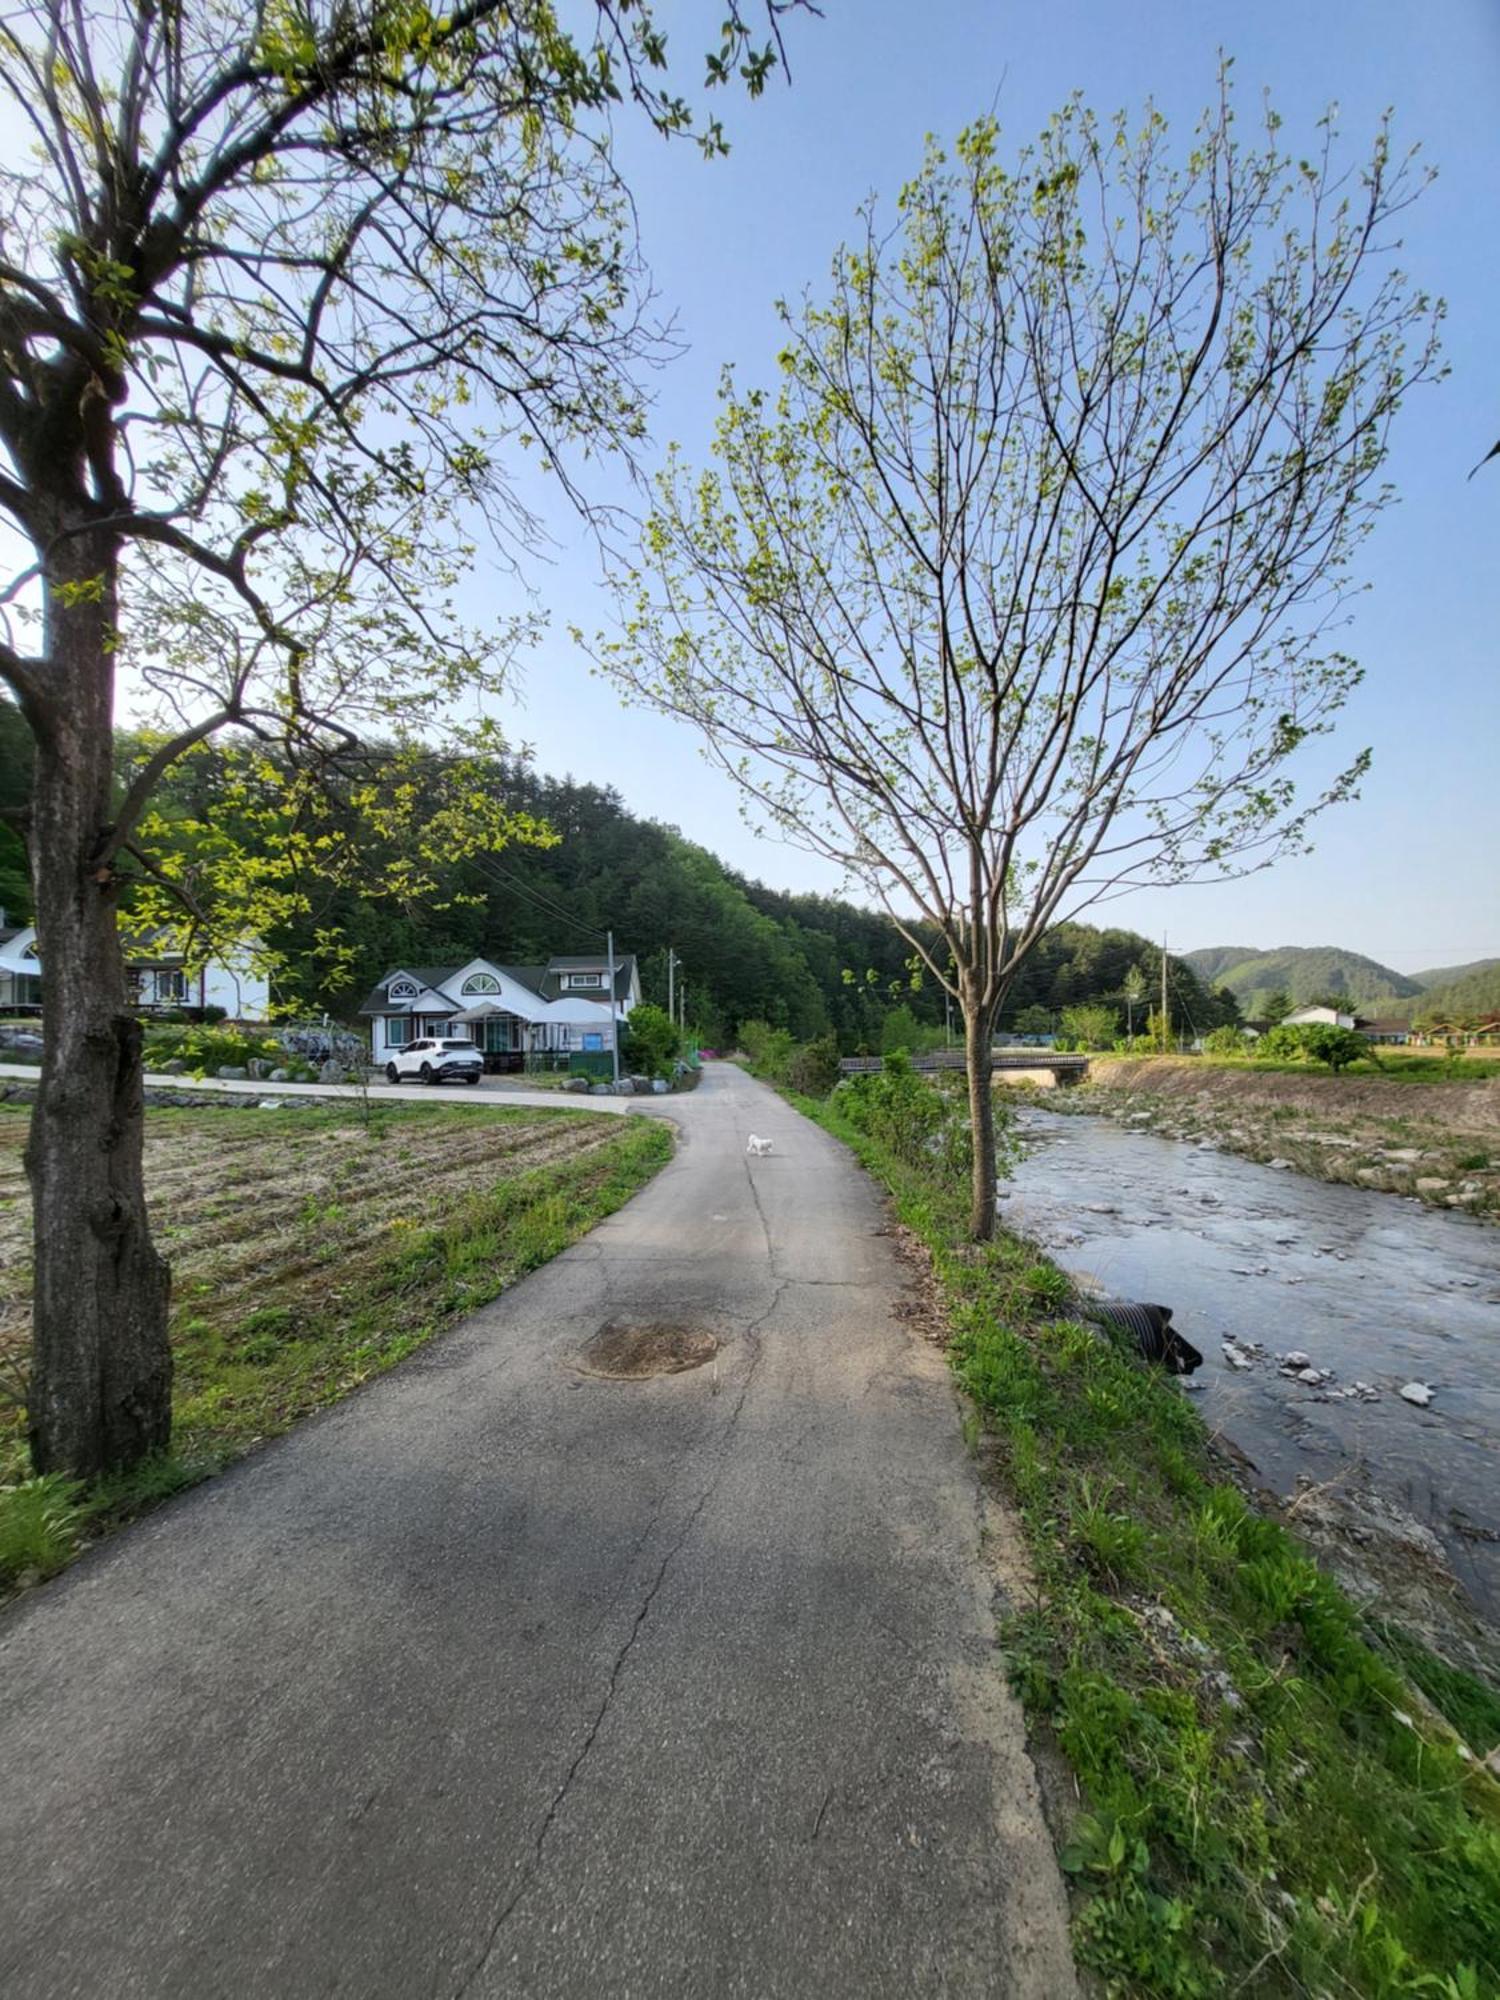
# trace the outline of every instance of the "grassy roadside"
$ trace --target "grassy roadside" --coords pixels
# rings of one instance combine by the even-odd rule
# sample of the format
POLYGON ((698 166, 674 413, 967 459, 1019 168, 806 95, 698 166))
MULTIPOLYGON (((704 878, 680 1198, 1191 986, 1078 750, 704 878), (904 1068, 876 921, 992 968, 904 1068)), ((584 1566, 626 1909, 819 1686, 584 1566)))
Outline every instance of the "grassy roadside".
POLYGON ((1401 1639, 1377 1652, 1354 1607, 1281 1527, 1257 1514, 1222 1473, 1198 1415, 1171 1383, 1067 1317, 1068 1278, 1015 1236, 979 1248, 965 1242, 966 1194, 960 1177, 900 1158, 827 1103, 792 1097, 797 1107, 851 1147, 891 1194, 897 1215, 928 1250, 952 1328, 951 1362, 989 1432, 991 1460, 1022 1522, 1035 1587, 1001 1633, 1010 1672, 1035 1728, 1049 1735, 1070 1762, 1086 1801, 1062 1853, 1076 1887, 1075 1950, 1113 1995, 1436 1996, 1476 2000, 1500 1993, 1500 1783, 1478 1762, 1500 1739, 1500 1701, 1493 1692, 1401 1639))
MULTIPOLYGON (((14 1399, 0 1402, 0 1593, 59 1570, 90 1541, 389 1369, 439 1332, 566 1248, 629 1199, 672 1155, 672 1130, 659 1120, 586 1117, 575 1112, 387 1106, 366 1126, 350 1108, 308 1105, 274 1122, 240 1108, 155 1111, 148 1116, 148 1185, 157 1235, 173 1260, 174 1440, 172 1453, 129 1475, 82 1489, 67 1480, 26 1478, 23 1412, 14 1399)), ((12 1238, 24 1233, 14 1181, 25 1114, 0 1106, 0 1215, 12 1238)), ((0 1309, 24 1307, 25 1271, 7 1267, 0 1309)), ((21 1379, 15 1341, 0 1388, 21 1379)))

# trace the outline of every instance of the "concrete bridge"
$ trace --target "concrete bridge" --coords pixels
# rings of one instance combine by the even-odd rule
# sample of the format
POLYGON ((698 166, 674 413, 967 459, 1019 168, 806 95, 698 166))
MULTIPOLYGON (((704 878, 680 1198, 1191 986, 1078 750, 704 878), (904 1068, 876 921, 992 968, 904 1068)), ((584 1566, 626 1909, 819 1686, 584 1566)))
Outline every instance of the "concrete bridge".
MULTIPOLYGON (((1041 1084, 1050 1087, 1079 1082, 1088 1074, 1089 1058, 1086 1054, 1057 1052, 1043 1048, 996 1048, 991 1050, 991 1074, 1003 1080, 1041 1084)), ((914 1069, 925 1074, 963 1070, 966 1064, 962 1050, 937 1050, 910 1058, 914 1069)), ((846 1075, 879 1072, 883 1063, 882 1057, 852 1057, 840 1059, 840 1072, 846 1075)))

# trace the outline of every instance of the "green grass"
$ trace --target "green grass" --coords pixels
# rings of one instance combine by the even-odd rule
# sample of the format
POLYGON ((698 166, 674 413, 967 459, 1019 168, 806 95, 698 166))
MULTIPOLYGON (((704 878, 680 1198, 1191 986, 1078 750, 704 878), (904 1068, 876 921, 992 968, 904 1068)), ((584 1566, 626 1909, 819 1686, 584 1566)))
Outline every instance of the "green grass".
POLYGON ((1009 1671, 1037 1731, 1048 1734, 1070 1762, 1085 1800, 1062 1854, 1076 1889, 1075 1950, 1111 1995, 1435 1996, 1471 2000, 1500 1993, 1500 1784, 1460 1751, 1461 1735, 1482 1756, 1500 1721, 1495 1694, 1398 1633, 1374 1644, 1354 1606, 1280 1525, 1256 1512, 1219 1471, 1197 1413, 1169 1380, 1060 1312, 1068 1281, 1013 1236, 979 1248, 964 1241, 966 1190, 889 1157, 824 1105, 794 1101, 846 1143, 891 1190, 897 1213, 929 1249, 953 1327, 951 1363, 987 1426, 990 1456, 1024 1526, 1037 1592, 1001 1632, 1009 1671))
MULTIPOLYGON (((653 1119, 588 1120, 589 1148, 516 1170, 503 1152, 437 1192, 426 1182, 418 1220, 381 1211, 377 1191, 423 1164, 400 1165, 402 1135, 433 1146, 490 1137, 501 1147, 514 1132, 531 1138, 584 1129, 566 1112, 470 1113, 424 1109, 392 1117, 373 1133, 320 1165, 323 1179, 315 1191, 294 1199, 294 1226, 268 1227, 260 1262, 250 1272, 221 1269, 211 1251, 184 1258, 173 1310, 174 1400, 172 1453, 84 1490, 64 1481, 26 1479, 19 1415, 1 1441, 0 1589, 56 1572, 86 1540, 130 1518, 389 1369, 439 1332, 566 1248, 629 1199, 672 1155, 671 1128, 653 1119)), ((265 1167, 261 1146, 274 1147, 292 1174, 299 1148, 311 1148, 349 1118, 341 1111, 280 1128, 219 1125, 228 1141, 243 1140, 245 1170, 265 1167)), ((193 1134, 224 1114, 160 1113, 159 1131, 193 1134)), ((200 1235, 207 1234, 226 1197, 198 1187, 192 1212, 200 1235)), ((240 1254, 245 1233, 234 1231, 226 1247, 240 1254)), ((223 1141, 225 1179, 233 1186, 233 1165, 223 1141)), ((262 1197, 259 1211, 274 1222, 270 1200, 262 1197)), ((159 1231, 170 1242, 173 1228, 164 1216, 159 1231)))

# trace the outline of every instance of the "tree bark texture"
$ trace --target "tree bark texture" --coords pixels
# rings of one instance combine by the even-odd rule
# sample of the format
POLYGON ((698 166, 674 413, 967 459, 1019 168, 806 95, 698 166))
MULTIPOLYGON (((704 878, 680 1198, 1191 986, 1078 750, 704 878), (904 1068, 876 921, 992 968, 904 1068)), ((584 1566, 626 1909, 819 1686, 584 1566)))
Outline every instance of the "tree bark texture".
POLYGON ((34 1201, 34 1342, 28 1412, 33 1467, 88 1478, 132 1465, 170 1440, 171 1361, 167 1332, 169 1269, 151 1243, 144 1196, 141 1026, 128 1011, 112 869, 98 861, 111 810, 116 548, 95 530, 55 541, 47 567, 47 687, 34 720, 36 748, 29 844, 42 979, 44 1051, 40 1087, 25 1158, 34 1201))
POLYGON ((995 1233, 997 1184, 992 1064, 994 1007, 975 1003, 966 995, 963 1000, 966 1061, 972 1137, 972 1190, 970 1237, 975 1242, 989 1241, 995 1233))

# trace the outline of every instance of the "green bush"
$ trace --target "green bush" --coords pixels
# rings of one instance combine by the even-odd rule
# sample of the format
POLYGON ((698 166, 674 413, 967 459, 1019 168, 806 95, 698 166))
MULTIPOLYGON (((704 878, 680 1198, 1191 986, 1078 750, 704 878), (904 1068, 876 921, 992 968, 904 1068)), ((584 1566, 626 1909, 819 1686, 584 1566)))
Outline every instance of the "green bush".
POLYGON ((1204 1038, 1203 1047, 1206 1053, 1217 1055, 1243 1055, 1249 1046, 1240 1029, 1225 1025, 1214 1029, 1204 1038))
POLYGON ((742 1023, 738 1038, 741 1047, 749 1058, 751 1067, 755 1074, 774 1082, 785 1082, 795 1045, 791 1034, 786 1029, 774 1028, 760 1019, 742 1023))
POLYGON ((147 1067, 171 1060, 180 1060, 190 1072, 211 1075, 222 1066, 245 1067, 251 1059, 268 1060, 279 1066, 292 1066, 277 1039, 209 1026, 178 1026, 152 1024, 144 1033, 147 1067))
POLYGON ((791 1089, 805 1096, 821 1098, 827 1096, 839 1080, 839 1058, 837 1045, 831 1034, 802 1045, 794 1050, 788 1064, 787 1083, 791 1089))
POLYGON ((1278 1025, 1267 1032, 1256 1046, 1257 1055, 1272 1060, 1314 1060, 1324 1062, 1335 1072, 1372 1054, 1371 1045, 1357 1032, 1328 1023, 1308 1023, 1299 1025, 1278 1025))
POLYGON ((656 1077, 665 1077, 670 1074, 672 1062, 678 1053, 681 1041, 679 1030, 664 1009, 649 1003, 636 1006, 630 1016, 622 1055, 630 1070, 656 1077))
MULTIPOLYGON (((937 1162, 947 1172, 966 1174, 971 1153, 966 1101, 959 1090, 947 1090, 916 1072, 904 1052, 886 1056, 882 1070, 846 1078, 833 1094, 832 1102, 854 1128, 877 1142, 909 1166, 937 1162)), ((1003 1107, 996 1105, 997 1122, 1003 1118, 1003 1107)))

